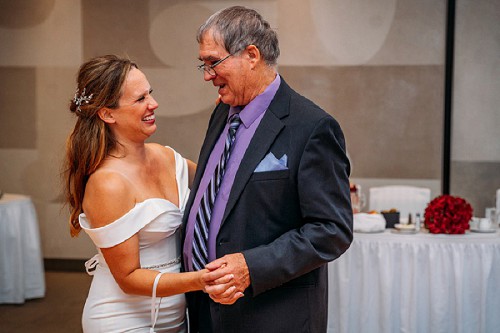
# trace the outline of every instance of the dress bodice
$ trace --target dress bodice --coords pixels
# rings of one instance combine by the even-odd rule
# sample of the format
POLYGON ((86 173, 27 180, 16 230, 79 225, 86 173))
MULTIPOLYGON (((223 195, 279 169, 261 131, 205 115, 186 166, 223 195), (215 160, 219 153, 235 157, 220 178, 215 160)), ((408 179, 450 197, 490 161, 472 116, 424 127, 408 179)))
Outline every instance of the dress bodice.
MULTIPOLYGON (((80 214, 79 221, 82 228, 89 236, 98 248, 108 248, 121 243, 137 233, 139 237, 141 267, 161 270, 167 264, 179 260, 180 252, 180 227, 185 206, 189 195, 188 180, 188 170, 186 160, 175 151, 176 178, 179 200, 179 207, 166 199, 158 198, 150 198, 138 203, 128 212, 108 225, 97 228, 92 228, 90 222, 84 213, 80 214)), ((107 265, 101 255, 99 261, 102 266, 107 265)))

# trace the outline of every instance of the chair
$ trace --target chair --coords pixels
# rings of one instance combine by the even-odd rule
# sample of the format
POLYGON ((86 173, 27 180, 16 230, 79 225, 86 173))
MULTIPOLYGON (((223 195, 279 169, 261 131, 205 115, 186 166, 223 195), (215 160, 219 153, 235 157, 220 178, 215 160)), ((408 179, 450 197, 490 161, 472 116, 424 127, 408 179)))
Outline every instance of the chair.
POLYGON ((406 219, 411 212, 413 221, 416 213, 420 213, 421 218, 423 219, 425 209, 431 198, 431 192, 429 188, 410 186, 395 185, 393 186, 389 186, 373 187, 369 189, 369 210, 377 210, 375 211, 389 210, 393 208, 397 209, 400 213, 401 219, 406 219))

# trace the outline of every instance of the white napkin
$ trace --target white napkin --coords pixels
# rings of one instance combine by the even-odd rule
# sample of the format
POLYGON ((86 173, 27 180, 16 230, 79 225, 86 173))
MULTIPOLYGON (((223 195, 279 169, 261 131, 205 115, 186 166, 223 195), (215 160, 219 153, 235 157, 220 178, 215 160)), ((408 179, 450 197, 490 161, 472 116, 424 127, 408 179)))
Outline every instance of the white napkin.
POLYGON ((353 227, 354 231, 363 232, 373 232, 385 230, 386 222, 382 214, 377 214, 357 213, 352 216, 354 217, 353 222, 353 227))

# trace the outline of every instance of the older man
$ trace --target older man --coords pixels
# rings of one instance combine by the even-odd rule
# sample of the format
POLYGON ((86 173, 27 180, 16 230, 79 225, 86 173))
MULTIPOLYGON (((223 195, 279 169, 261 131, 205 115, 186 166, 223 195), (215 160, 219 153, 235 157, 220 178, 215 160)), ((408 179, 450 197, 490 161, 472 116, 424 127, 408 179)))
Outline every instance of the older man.
POLYGON ((192 332, 325 332, 327 321, 327 263, 339 257, 349 246, 352 240, 352 214, 348 181, 349 167, 343 134, 338 123, 319 107, 290 88, 276 70, 279 49, 277 35, 257 11, 237 6, 225 9, 211 16, 198 30, 200 68, 206 80, 218 88, 220 100, 211 117, 198 162, 198 168, 185 216, 184 266, 186 270, 221 269, 235 276, 230 285, 217 285, 217 280, 207 291, 188 294, 188 302, 192 332))

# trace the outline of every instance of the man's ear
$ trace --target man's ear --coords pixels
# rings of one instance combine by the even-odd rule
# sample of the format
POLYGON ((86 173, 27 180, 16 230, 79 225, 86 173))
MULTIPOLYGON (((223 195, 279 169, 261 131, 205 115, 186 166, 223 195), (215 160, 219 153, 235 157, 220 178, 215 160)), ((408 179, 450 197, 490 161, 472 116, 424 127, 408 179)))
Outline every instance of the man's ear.
POLYGON ((113 116, 111 109, 104 107, 100 109, 97 111, 99 118, 106 123, 111 124, 111 123, 115 123, 116 121, 113 116))
POLYGON ((251 44, 246 47, 246 51, 250 60, 251 63, 254 67, 261 59, 261 55, 260 51, 255 45, 251 44))

